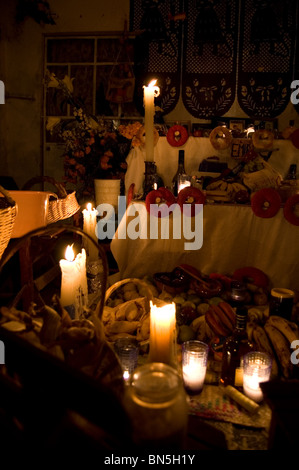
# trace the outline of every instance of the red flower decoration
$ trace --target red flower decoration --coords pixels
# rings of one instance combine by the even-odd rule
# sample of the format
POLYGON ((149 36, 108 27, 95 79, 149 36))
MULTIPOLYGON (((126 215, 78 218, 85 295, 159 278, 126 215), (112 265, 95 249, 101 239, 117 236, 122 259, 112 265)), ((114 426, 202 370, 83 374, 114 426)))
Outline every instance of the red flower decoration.
POLYGON ((175 125, 171 127, 170 128, 167 133, 167 139, 168 143, 172 146, 177 147, 181 146, 185 144, 189 137, 187 129, 183 126, 179 125, 175 125))
MULTIPOLYGON (((200 209, 198 206, 201 204, 204 205, 205 203, 205 199, 206 199, 205 195, 202 191, 197 188, 193 187, 184 187, 179 193, 177 199, 177 201, 180 207, 182 212, 184 212, 184 206, 189 205, 191 205, 191 214, 192 218, 196 213, 199 213, 200 209)), ((189 215, 188 212, 187 215, 189 215)))
POLYGON ((157 190, 153 190, 147 194, 145 202, 147 211, 152 215, 159 217, 163 217, 168 216, 170 212, 169 207, 176 202, 175 198, 172 192, 164 188, 160 188, 157 190))
POLYGON ((273 188, 266 188, 258 190, 252 197, 251 200, 251 206, 253 211, 256 216, 263 218, 271 218, 275 216, 279 210, 281 205, 281 198, 278 192, 273 188))
POLYGON ((286 202, 283 210, 285 219, 290 223, 295 226, 299 226, 299 217, 295 214, 294 209, 297 203, 298 205, 299 203, 299 194, 294 194, 288 198, 286 202))

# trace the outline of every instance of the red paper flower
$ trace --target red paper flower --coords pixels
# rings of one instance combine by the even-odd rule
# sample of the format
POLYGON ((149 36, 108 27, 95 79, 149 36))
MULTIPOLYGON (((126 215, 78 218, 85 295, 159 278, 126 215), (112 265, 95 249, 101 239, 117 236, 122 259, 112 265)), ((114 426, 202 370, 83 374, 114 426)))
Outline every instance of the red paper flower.
POLYGON ((253 211, 256 216, 263 218, 271 218, 275 216, 279 210, 281 205, 281 198, 278 192, 273 188, 264 188, 259 190, 252 196, 251 201, 251 206, 253 211))

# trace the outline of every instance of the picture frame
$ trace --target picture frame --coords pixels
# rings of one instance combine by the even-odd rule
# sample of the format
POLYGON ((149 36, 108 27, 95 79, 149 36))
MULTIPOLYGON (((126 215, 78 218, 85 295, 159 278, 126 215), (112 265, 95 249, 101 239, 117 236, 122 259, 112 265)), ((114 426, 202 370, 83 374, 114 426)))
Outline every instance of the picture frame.
POLYGON ((176 125, 180 125, 184 127, 185 127, 188 132, 189 136, 191 133, 191 121, 187 120, 189 121, 165 121, 164 125, 166 126, 167 130, 173 126, 176 125))
POLYGON ((246 123, 245 119, 230 119, 229 122, 229 129, 235 132, 242 133, 244 132, 246 123))
POLYGON ((267 130, 274 131, 278 130, 278 119, 264 119, 262 120, 254 120, 253 123, 254 127, 258 129, 259 128, 263 128, 267 130))

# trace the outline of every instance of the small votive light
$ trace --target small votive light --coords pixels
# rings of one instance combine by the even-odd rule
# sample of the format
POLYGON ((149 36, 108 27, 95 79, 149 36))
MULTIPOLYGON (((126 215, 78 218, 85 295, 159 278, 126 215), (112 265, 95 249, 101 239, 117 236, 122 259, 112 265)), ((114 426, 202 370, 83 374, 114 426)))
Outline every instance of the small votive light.
POLYGON ((123 370, 123 377, 126 382, 130 377, 130 376, 137 366, 138 360, 138 352, 139 354, 138 342, 134 338, 130 338, 124 337, 125 338, 120 338, 115 341, 114 346, 115 351, 119 359, 121 366, 123 370))
POLYGON ((208 353, 209 349, 207 344, 197 340, 191 340, 183 343, 182 348, 182 368, 184 385, 186 390, 189 394, 198 394, 202 391, 206 374, 207 367, 208 353))
POLYGON ((178 192, 179 192, 186 187, 192 186, 191 185, 191 178, 189 176, 185 175, 180 175, 178 181, 178 192))
POLYGON ((244 356, 243 365, 243 390, 246 396, 247 396, 256 402, 261 402, 263 399, 263 395, 262 391, 260 387, 260 383, 269 381, 270 380, 272 365, 272 361, 271 357, 267 354, 262 352, 250 352, 244 356))

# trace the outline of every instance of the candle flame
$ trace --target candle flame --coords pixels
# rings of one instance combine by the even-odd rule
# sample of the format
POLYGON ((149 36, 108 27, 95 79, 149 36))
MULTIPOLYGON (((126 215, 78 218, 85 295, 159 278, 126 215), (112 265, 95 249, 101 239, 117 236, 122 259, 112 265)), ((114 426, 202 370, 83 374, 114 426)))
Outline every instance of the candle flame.
POLYGON ((65 259, 70 262, 72 262, 73 261, 75 257, 74 252, 72 247, 74 246, 72 245, 68 245, 66 249, 65 255, 65 259))
POLYGON ((89 202, 87 205, 87 209, 90 213, 91 212, 92 206, 91 202, 90 204, 89 202))
POLYGON ((149 83, 148 87, 154 87, 156 85, 157 81, 158 80, 154 79, 149 83))

